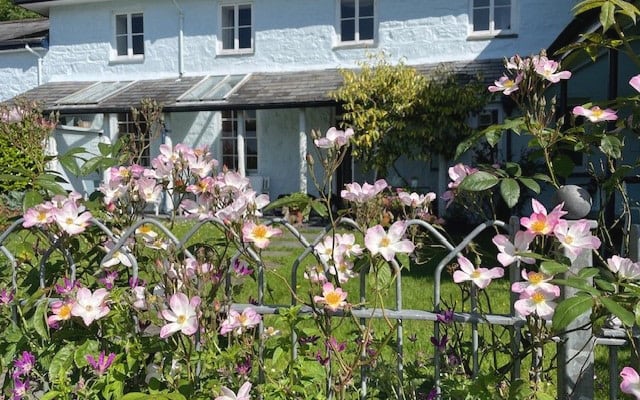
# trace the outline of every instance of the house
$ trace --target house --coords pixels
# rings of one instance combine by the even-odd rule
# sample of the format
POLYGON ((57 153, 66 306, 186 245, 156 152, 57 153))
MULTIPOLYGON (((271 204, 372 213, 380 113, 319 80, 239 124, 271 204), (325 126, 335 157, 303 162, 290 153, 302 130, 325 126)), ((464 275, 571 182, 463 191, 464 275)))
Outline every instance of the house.
MULTIPOLYGON (((164 129, 161 136, 152 140, 145 162, 156 155, 162 141, 209 146, 215 157, 227 166, 251 177, 256 186, 273 197, 298 191, 315 193, 304 158, 311 149, 310 129, 324 131, 335 124, 341 109, 327 94, 341 85, 340 68, 356 68, 369 54, 383 52, 393 61, 400 59, 426 73, 441 63, 449 63, 457 72, 482 73, 489 83, 501 75, 503 58, 517 53, 528 55, 548 46, 571 18, 572 0, 561 0, 128 0, 13 0, 17 4, 49 18, 48 42, 39 54, 41 82, 36 86, 26 79, 23 96, 43 102, 45 110, 60 112, 62 123, 56 133, 59 151, 78 144, 94 150, 98 141, 113 140, 131 127, 130 108, 145 98, 154 99, 163 105, 164 129)), ((421 187, 435 189, 438 168, 402 159, 398 166, 421 187)), ((371 180, 357 162, 345 163, 337 178, 337 188, 345 182, 371 180)), ((504 110, 498 102, 476 117, 482 125, 501 121, 504 110)), ((70 179, 77 190, 91 192, 100 179, 70 179)))

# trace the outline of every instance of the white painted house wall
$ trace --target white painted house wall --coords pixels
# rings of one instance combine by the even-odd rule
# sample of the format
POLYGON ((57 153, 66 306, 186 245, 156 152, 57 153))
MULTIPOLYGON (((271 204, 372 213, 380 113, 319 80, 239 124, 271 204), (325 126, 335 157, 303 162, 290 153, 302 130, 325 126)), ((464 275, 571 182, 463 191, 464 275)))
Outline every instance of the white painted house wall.
MULTIPOLYGON (((251 54, 233 55, 219 54, 218 46, 219 6, 231 1, 197 0, 175 0, 184 14, 183 66, 185 76, 194 75, 307 70, 357 66, 369 54, 383 51, 393 60, 403 59, 407 64, 437 63, 447 61, 501 58, 517 53, 526 55, 536 52, 550 44, 569 21, 574 0, 514 0, 516 34, 500 38, 470 36, 469 14, 472 0, 375 0, 376 40, 368 46, 341 46, 337 32, 339 13, 339 0, 249 0, 253 8, 254 50, 251 54)), ((50 47, 43 60, 43 82, 147 79, 179 76, 180 58, 178 34, 180 26, 179 11, 172 0, 118 0, 54 6, 50 8, 50 47), (143 60, 126 62, 114 60, 112 54, 114 31, 113 14, 127 11, 144 13, 145 54, 143 60)), ((275 179, 300 169, 299 143, 300 115, 298 109, 261 110, 257 114, 259 157, 259 174, 271 177, 271 196, 296 191, 301 185, 296 179, 275 179)), ((196 145, 208 144, 215 156, 220 157, 220 114, 216 112, 173 113, 170 117, 172 143, 186 142, 196 145)), ((335 122, 332 110, 324 108, 304 110, 306 133, 314 127, 324 131, 335 122)), ((21 89, 11 89, 11 94, 33 87, 34 57, 31 66, 22 67, 27 73, 20 79, 21 89)), ((431 172, 420 171, 421 180, 429 181, 431 172)), ((8 86, 7 80, 0 80, 0 85, 8 86)), ((9 89, 2 88, 3 97, 9 89)), ((407 168, 419 168, 410 163, 407 168)))

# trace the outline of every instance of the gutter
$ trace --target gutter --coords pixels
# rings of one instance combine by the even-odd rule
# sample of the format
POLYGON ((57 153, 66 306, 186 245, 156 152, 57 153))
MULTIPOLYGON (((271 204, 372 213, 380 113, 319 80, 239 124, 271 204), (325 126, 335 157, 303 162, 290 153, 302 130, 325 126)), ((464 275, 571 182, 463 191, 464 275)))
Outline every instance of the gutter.
POLYGON ((184 13, 182 9, 178 4, 176 0, 172 0, 172 1, 178 12, 179 16, 179 28, 178 47, 179 77, 181 78, 184 74, 184 32, 183 34, 184 28, 184 13))
POLYGON ((42 56, 31 48, 28 43, 26 44, 25 45, 25 49, 36 57, 37 57, 37 85, 40 86, 42 82, 42 65, 43 61, 42 56))

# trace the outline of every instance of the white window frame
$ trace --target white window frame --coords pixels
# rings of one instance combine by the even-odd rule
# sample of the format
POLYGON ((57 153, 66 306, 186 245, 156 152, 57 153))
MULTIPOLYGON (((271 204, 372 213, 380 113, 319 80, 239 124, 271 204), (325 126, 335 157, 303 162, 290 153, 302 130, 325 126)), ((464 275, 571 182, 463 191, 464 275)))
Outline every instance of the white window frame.
POLYGON ((483 38, 505 36, 512 36, 517 34, 518 0, 510 0, 510 29, 495 29, 495 0, 489 0, 489 30, 474 30, 474 18, 475 4, 476 0, 470 0, 469 5, 469 29, 468 36, 471 38, 483 38))
POLYGON ((255 10, 253 2, 249 1, 224 1, 219 4, 218 13, 218 54, 226 55, 241 54, 250 54, 254 52, 255 44, 255 10), (242 6, 249 6, 251 11, 251 23, 250 27, 251 31, 251 38, 250 40, 251 44, 249 48, 239 48, 239 8, 242 6), (223 9, 229 7, 234 7, 234 49, 225 49, 223 39, 223 9))
POLYGON ((360 21, 359 10, 359 4, 361 0, 355 0, 355 14, 354 18, 355 22, 354 33, 354 40, 344 41, 342 39, 342 21, 343 19, 341 13, 342 0, 336 0, 336 24, 335 28, 336 34, 336 40, 335 47, 365 46, 369 45, 373 45, 376 43, 378 36, 378 0, 373 0, 373 38, 361 40, 360 37, 360 30, 359 25, 360 21))
POLYGON ((144 38, 144 12, 140 9, 135 11, 114 11, 112 14, 113 37, 112 48, 112 55, 111 59, 114 61, 139 61, 143 60, 146 52, 146 46, 144 38), (142 33, 143 39, 143 50, 142 54, 133 54, 133 37, 134 35, 132 31, 132 15, 142 15, 143 23, 143 29, 142 33), (118 55, 118 45, 117 40, 118 36, 117 29, 117 17, 126 15, 127 19, 127 55, 118 55))

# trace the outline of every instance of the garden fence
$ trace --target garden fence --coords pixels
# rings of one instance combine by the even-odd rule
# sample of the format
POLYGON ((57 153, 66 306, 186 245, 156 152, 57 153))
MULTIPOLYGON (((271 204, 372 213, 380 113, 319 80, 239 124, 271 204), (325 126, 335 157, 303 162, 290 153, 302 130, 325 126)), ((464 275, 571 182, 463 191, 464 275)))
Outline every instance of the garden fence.
MULTIPOLYGON (((395 287, 395 306, 391 309, 379 309, 363 307, 352 308, 349 312, 362 321, 372 318, 384 318, 397 321, 395 340, 397 359, 396 369, 400 382, 404 373, 404 342, 403 321, 418 320, 433 324, 435 340, 440 340, 441 323, 437 317, 442 310, 441 295, 443 270, 475 239, 488 230, 498 230, 513 236, 519 229, 519 219, 514 217, 509 222, 491 221, 480 224, 458 244, 452 243, 435 228, 422 220, 412 220, 407 223, 423 230, 448 250, 446 256, 440 260, 434 272, 433 304, 424 304, 423 309, 404 309, 402 301, 402 281, 401 266, 394 260, 388 264, 396 274, 395 287)), ((558 399, 592 399, 594 395, 594 365, 593 348, 595 344, 609 346, 610 356, 609 387, 610 399, 616 399, 618 378, 617 353, 618 347, 628 344, 628 339, 621 329, 605 329, 594 336, 590 329, 579 329, 558 339, 558 399)), ((454 321, 471 325, 473 375, 479 372, 479 325, 488 324, 504 326, 509 330, 512 354, 518 354, 521 343, 521 329, 525 322, 513 309, 518 294, 511 293, 509 314, 481 314, 477 312, 477 296, 472 295, 470 312, 454 312, 454 321)), ((100 221, 93 219, 92 223, 101 229, 107 237, 116 243, 115 247, 103 257, 103 262, 109 260, 116 251, 125 251, 132 264, 132 274, 135 279, 138 273, 138 265, 134 257, 127 253, 125 243, 142 224, 151 224, 165 235, 178 248, 183 248, 187 256, 191 256, 185 245, 189 239, 207 224, 224 224, 215 218, 196 223, 183 238, 177 238, 159 219, 145 218, 134 223, 122 234, 117 237, 100 221)), ((267 223, 283 226, 300 242, 301 252, 292 266, 290 288, 295 291, 301 263, 307 256, 313 256, 315 246, 333 229, 329 225, 309 241, 297 228, 283 219, 275 218, 267 223)), ((296 292, 292 293, 290 305, 274 305, 265 303, 265 267, 257 253, 249 251, 259 266, 257 273, 257 304, 231 304, 230 308, 240 311, 252 306, 261 315, 277 314, 284 308, 296 305, 297 299, 296 292)), ((47 260, 56 251, 60 251, 69 263, 71 279, 75 279, 76 272, 73 258, 68 249, 59 247, 55 237, 50 237, 51 247, 42 257, 39 268, 40 284, 44 288, 47 260)), ((12 267, 12 281, 14 288, 18 285, 16 277, 16 256, 6 247, 7 239, 22 228, 23 219, 18 219, 0 237, 0 249, 12 267)), ((631 232, 631 257, 637 260, 639 256, 640 242, 640 225, 633 225, 631 232)), ((436 386, 440 385, 440 359, 438 346, 434 346, 434 379, 436 386)), ((368 398, 368 371, 364 366, 361 371, 361 398, 368 398)), ((572 268, 580 268, 591 265, 591 254, 576 259, 572 268)), ((366 301, 366 274, 360 273, 360 296, 363 305, 366 301)), ((520 374, 520 358, 515 357, 511 369, 511 379, 517 379, 520 374)), ((519 268, 509 267, 508 273, 511 284, 520 280, 519 268)), ((343 218, 339 224, 346 227, 357 227, 353 220, 343 218)), ((295 358, 298 342, 295 335, 291 338, 295 358)), ((315 312, 311 306, 301 306, 301 313, 315 312)), ((573 325, 578 326, 590 317, 586 315, 573 325)), ((570 290, 565 289, 564 296, 571 296, 570 290)), ((340 317, 344 314, 339 311, 332 315, 340 317)), ((259 328, 261 334, 264 328, 261 322, 259 328)))

